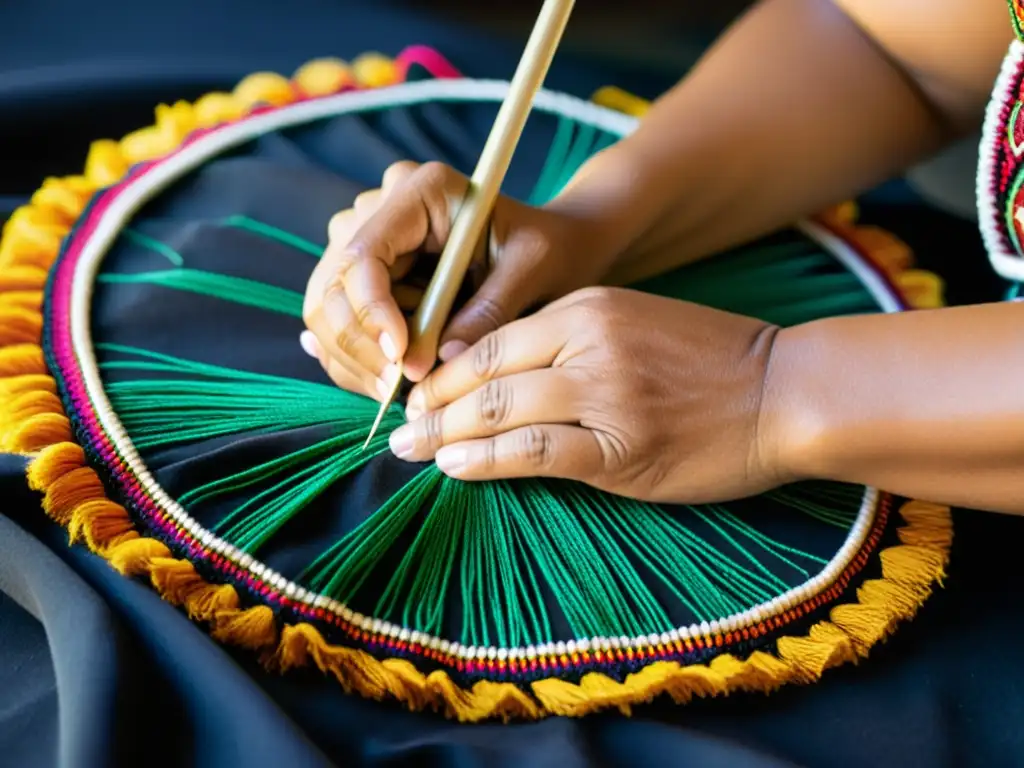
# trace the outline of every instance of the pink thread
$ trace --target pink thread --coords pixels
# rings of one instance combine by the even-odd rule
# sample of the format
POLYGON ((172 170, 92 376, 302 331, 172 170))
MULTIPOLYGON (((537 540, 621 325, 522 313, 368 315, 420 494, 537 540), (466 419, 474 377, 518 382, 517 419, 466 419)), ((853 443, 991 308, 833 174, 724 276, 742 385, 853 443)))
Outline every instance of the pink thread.
POLYGON ((395 62, 397 66, 402 80, 406 79, 409 68, 413 65, 418 65, 424 68, 434 77, 440 79, 455 79, 463 77, 462 73, 439 52, 433 48, 423 45, 414 45, 406 48, 396 57, 395 62))

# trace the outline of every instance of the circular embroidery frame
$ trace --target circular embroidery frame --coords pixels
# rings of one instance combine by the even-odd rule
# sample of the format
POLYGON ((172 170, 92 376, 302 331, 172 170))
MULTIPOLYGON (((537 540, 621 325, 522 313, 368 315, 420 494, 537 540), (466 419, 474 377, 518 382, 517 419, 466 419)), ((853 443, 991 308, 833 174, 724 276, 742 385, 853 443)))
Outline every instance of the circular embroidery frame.
MULTIPOLYGON (((915 501, 900 502, 899 544, 877 551, 896 499, 866 488, 858 517, 841 547, 822 570, 799 587, 737 615, 660 634, 633 638, 594 637, 530 648, 465 648, 445 638, 430 637, 365 616, 321 595, 313 594, 206 531, 154 480, 107 399, 93 350, 89 322, 94 281, 105 253, 133 213, 177 179, 225 151, 267 132, 364 109, 437 100, 500 101, 508 90, 505 82, 461 80, 426 81, 310 98, 252 110, 243 118, 191 133, 170 150, 133 166, 119 181, 92 195, 87 207, 72 218, 73 227, 50 274, 46 304, 41 315, 45 370, 0 364, 7 379, 54 376, 62 401, 42 397, 28 420, 11 420, 5 435, 22 435, 24 452, 38 454, 29 473, 33 486, 45 492, 45 509, 125 574, 147 576, 165 598, 184 607, 194 619, 210 623, 216 638, 262 652, 268 663, 281 669, 313 663, 348 687, 373 698, 397 698, 413 708, 434 707, 462 720, 582 714, 609 707, 622 709, 664 693, 679 701, 741 689, 770 690, 783 683, 813 681, 827 668, 863 655, 923 601, 944 569, 952 533, 948 509, 915 501), (877 555, 883 577, 856 583, 856 575, 877 555), (807 634, 786 635, 789 624, 814 615, 807 634), (39 416, 68 419, 66 440, 62 424, 40 432, 39 416), (346 641, 331 645, 322 629, 346 641)), ((909 307, 893 279, 836 227, 824 220, 803 222, 799 228, 856 274, 886 312, 909 307)), ((568 96, 543 91, 534 106, 625 136, 636 124, 633 118, 568 96)), ((37 393, 25 382, 9 399, 37 393)))

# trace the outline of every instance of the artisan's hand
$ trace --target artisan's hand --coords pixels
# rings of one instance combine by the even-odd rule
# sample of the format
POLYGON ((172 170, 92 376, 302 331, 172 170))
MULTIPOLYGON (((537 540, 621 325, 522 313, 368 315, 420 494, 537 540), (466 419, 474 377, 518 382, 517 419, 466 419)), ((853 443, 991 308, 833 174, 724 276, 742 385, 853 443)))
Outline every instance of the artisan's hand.
POLYGON ((392 433, 391 446, 396 455, 414 462, 434 458, 448 475, 467 480, 544 476, 578 480, 610 492, 651 501, 701 503, 747 496, 791 480, 782 469, 771 416, 761 407, 777 328, 763 322, 683 302, 620 289, 590 288, 565 296, 536 314, 502 327, 432 373, 410 393, 407 411, 411 422, 392 433))
MULTIPOLYGON (((419 382, 434 366, 435 358, 406 356, 409 340, 404 311, 413 310, 423 294, 400 282, 408 275, 417 257, 427 255, 436 259, 447 239, 451 223, 467 187, 467 179, 445 165, 402 162, 391 166, 384 175, 381 188, 358 195, 352 208, 336 214, 329 224, 329 245, 309 281, 305 295, 303 347, 318 358, 333 381, 343 388, 382 398, 397 375, 396 362, 404 359, 406 377, 419 382)), ((600 281, 608 260, 599 258, 600 240, 593 222, 552 209, 533 208, 502 196, 495 207, 490 228, 487 276, 471 300, 453 317, 440 339, 439 356, 443 361, 519 315, 528 307, 600 281)))

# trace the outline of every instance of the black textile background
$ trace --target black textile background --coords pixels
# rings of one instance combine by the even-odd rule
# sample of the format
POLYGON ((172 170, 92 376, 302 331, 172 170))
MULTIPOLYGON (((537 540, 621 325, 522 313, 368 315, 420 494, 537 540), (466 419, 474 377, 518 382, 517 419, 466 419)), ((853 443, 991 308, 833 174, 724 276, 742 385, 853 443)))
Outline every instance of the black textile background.
MULTIPOLYGON (((0 466, 0 766, 125 766, 141 764, 200 766, 426 765, 443 767, 620 765, 625 766, 878 766, 1024 766, 1024 660, 1019 650, 1024 621, 1018 608, 1020 520, 960 512, 948 585, 926 605, 920 616, 862 664, 834 671, 816 687, 786 689, 770 697, 737 697, 678 709, 662 705, 639 709, 632 720, 609 714, 578 721, 554 719, 535 724, 463 726, 343 695, 318 675, 267 676, 247 656, 228 653, 142 585, 126 580, 81 548, 68 549, 63 532, 47 522, 22 479, 22 460, 3 456, 0 466)), ((346 56, 374 47, 393 53, 410 42, 431 43, 471 75, 507 77, 518 52, 461 30, 436 26, 416 14, 393 12, 387 5, 306 0, 285 4, 264 0, 207 3, 185 0, 156 7, 119 0, 93 5, 36 0, 0 8, 0 191, 12 203, 31 192, 45 174, 75 172, 90 138, 123 133, 149 121, 152 103, 226 86, 252 69, 289 70, 309 57, 327 54, 346 56)), ((996 290, 971 224, 938 217, 895 189, 865 213, 907 237, 926 263, 948 276, 953 300, 971 301, 992 297, 996 290)), ((561 61, 551 85, 584 96, 615 76, 561 61)), ((624 83, 649 93, 663 86, 624 83)))
MULTIPOLYGON (((115 344, 239 370, 329 384, 319 365, 302 351, 297 341, 303 325, 298 317, 160 285, 102 282, 106 278, 167 270, 167 258, 150 247, 149 238, 174 249, 188 269, 252 280, 292 291, 298 303, 316 259, 291 245, 224 223, 240 215, 303 238, 323 249, 330 215, 351 205, 357 193, 377 185, 386 167, 399 160, 442 161, 470 174, 499 108, 497 102, 484 102, 395 105, 383 111, 346 114, 276 131, 224 152, 173 183, 139 210, 129 223, 131 237, 121 237, 106 254, 93 298, 92 337, 96 344, 115 344)), ((278 573, 293 578, 410 481, 421 470, 385 452, 321 493, 288 522, 255 554, 278 573)), ((265 433, 234 434, 141 452, 156 480, 173 498, 294 451, 305 449, 335 434, 334 424, 265 433)), ((846 530, 814 522, 786 505, 762 499, 728 505, 729 510, 771 539, 821 558, 831 558, 843 543, 846 530)), ((785 583, 795 585, 808 576, 809 561, 776 558, 739 535, 738 542, 686 508, 668 512, 708 546, 742 563, 742 549, 785 583)), ((560 119, 539 111, 529 118, 503 185, 506 193, 525 200, 541 174, 560 119)), ((370 616, 418 531, 423 517, 408 525, 348 606, 370 616)), ((189 508, 203 527, 212 528, 240 505, 284 478, 279 474, 264 482, 189 508)), ((671 286, 688 283, 684 296, 721 302, 721 279, 702 277, 699 269, 646 282, 647 290, 675 295, 671 286)), ((629 560, 675 627, 702 621, 635 557, 629 560)), ((798 250, 794 261, 820 250, 799 233, 783 232, 755 244, 754 248, 798 250)), ((448 591, 444 636, 461 637, 464 598, 456 579, 448 591)), ((547 606, 554 641, 574 637, 545 579, 538 586, 547 606)), ((813 297, 815 280, 842 277, 846 271, 832 258, 798 274, 813 297)), ((749 291, 728 303, 738 312, 770 309, 749 291)), ((846 273, 847 285, 857 286, 856 312, 878 310, 869 292, 846 273)), ((786 627, 782 634, 801 634, 828 611, 823 608, 786 627)), ((755 648, 772 649, 774 631, 731 650, 745 655, 755 648)), ((105 381, 132 380, 147 376, 135 370, 104 371, 105 381)), ((877 564, 858 575, 842 599, 851 600, 861 579, 876 577, 877 564)), ((123 352, 98 352, 100 364, 124 358, 123 352)), ((639 666, 630 661, 609 674, 626 674, 639 666)), ((846 512, 854 513, 860 501, 854 489, 846 512)), ((707 660, 711 652, 689 656, 687 662, 707 660)), ((333 643, 340 638, 324 626, 333 643)), ((612 535, 628 551, 626 540, 612 535)))

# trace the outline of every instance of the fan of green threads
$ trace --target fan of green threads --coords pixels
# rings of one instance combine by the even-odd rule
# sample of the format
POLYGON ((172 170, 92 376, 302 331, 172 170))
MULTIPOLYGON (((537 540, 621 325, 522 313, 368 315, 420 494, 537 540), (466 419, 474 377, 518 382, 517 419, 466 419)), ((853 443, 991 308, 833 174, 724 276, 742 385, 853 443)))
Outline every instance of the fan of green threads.
MULTIPOLYGON (((452 586, 457 585, 463 643, 510 646, 556 641, 544 594, 549 594, 575 637, 638 635, 669 631, 676 625, 641 574, 652 577, 698 621, 709 621, 766 601, 813 575, 826 559, 775 540, 724 506, 691 507, 681 512, 596 492, 583 486, 539 480, 476 484, 454 481, 427 465, 363 523, 346 534, 295 577, 307 587, 381 618, 427 633, 442 634, 452 586), (380 566, 402 532, 416 532, 393 571, 380 566), (369 579, 383 580, 384 589, 373 605, 360 605, 360 591, 369 579), (718 546, 694 531, 694 521, 713 534, 718 546)), ((272 434, 312 426, 323 427, 322 437, 304 448, 197 487, 177 498, 186 509, 246 491, 250 497, 215 524, 214 533, 258 558, 272 538, 319 495, 387 450, 386 434, 403 421, 398 408, 392 408, 381 434, 364 453, 361 443, 376 403, 332 386, 236 370, 113 344, 99 344, 102 371, 137 372, 141 378, 121 378, 107 383, 107 394, 132 440, 143 455, 161 447, 193 444, 230 435, 272 434)), ((810 523, 846 530, 853 522, 861 491, 853 487, 824 485, 782 490, 765 499, 810 523)))
MULTIPOLYGON (((556 628, 565 626, 572 637, 637 636, 669 631, 679 624, 680 606, 689 622, 711 621, 765 602, 813 576, 828 560, 770 536, 756 517, 740 515, 731 505, 666 508, 613 496, 574 484, 537 480, 473 484, 454 481, 427 464, 358 525, 348 531, 299 572, 284 574, 302 585, 384 621, 470 645, 513 647, 564 640, 556 628)), ((231 510, 211 525, 216 535, 258 558, 264 557, 284 529, 334 486, 387 453, 387 435, 405 420, 399 406, 393 407, 366 452, 361 446, 378 404, 330 385, 233 369, 114 344, 98 344, 104 358, 108 397, 141 455, 226 438, 301 432, 311 436, 305 446, 191 488, 177 497, 190 512, 228 501, 231 510)), ((828 315, 878 311, 861 282, 810 241, 779 238, 645 282, 639 289, 753 315, 785 326, 828 315)), ((145 234, 143 222, 122 234, 134 244, 164 256, 170 267, 144 273, 99 275, 105 284, 146 283, 301 318, 302 294, 254 280, 192 268, 181 254, 145 234)), ((835 531, 831 540, 840 541, 855 519, 864 489, 823 484, 792 487, 761 497, 760 506, 795 525, 835 531)), ((530 202, 541 203, 559 192, 588 157, 615 141, 607 134, 563 118, 530 202)), ((211 222, 277 241, 316 259, 324 246, 243 215, 211 222)))

